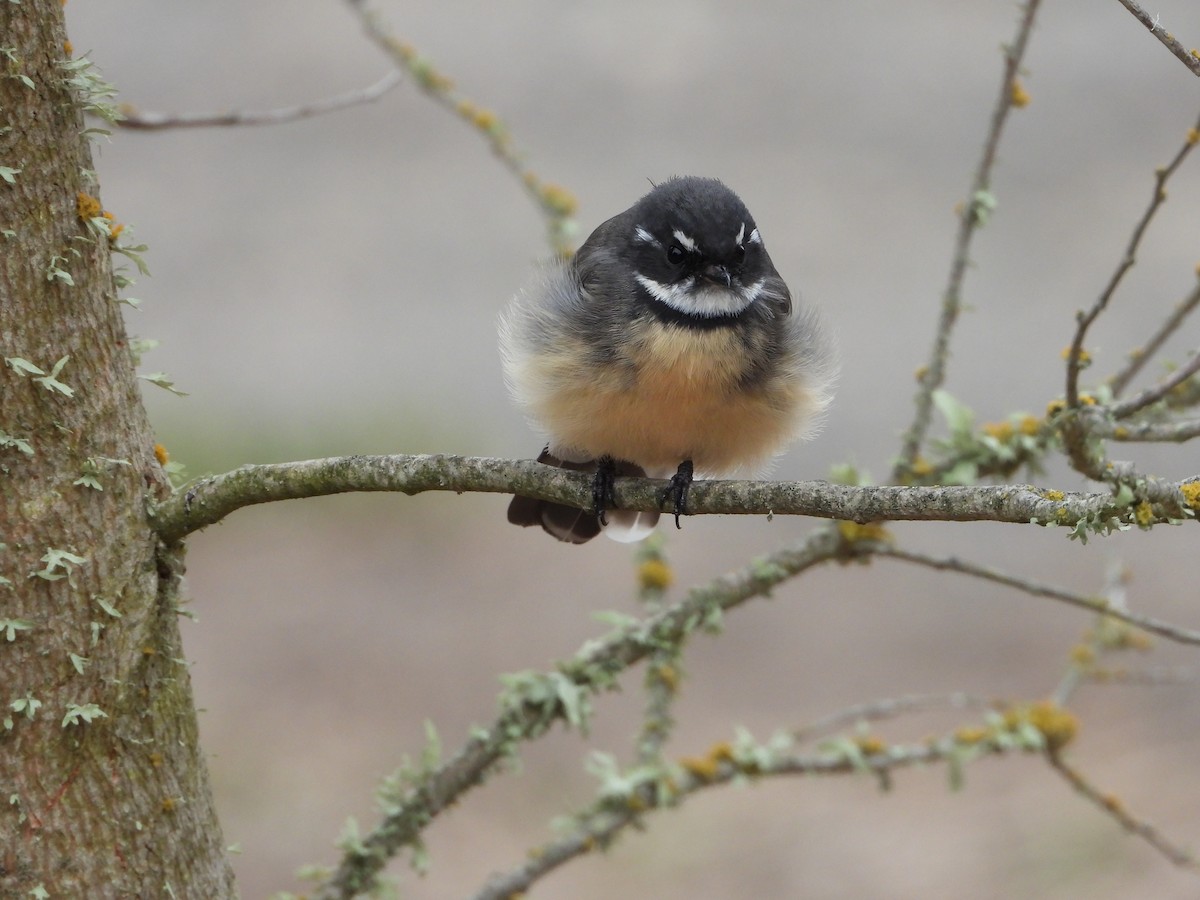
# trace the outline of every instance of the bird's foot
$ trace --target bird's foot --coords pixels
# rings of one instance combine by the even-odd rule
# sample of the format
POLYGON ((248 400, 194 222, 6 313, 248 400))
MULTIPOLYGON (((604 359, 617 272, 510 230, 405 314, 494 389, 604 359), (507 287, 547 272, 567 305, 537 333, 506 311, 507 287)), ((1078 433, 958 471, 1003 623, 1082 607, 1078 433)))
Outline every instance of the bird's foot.
POLYGON ((614 493, 615 461, 611 456, 603 456, 597 462, 596 470, 592 488, 593 507, 597 518, 601 525, 607 525, 605 514, 605 510, 617 506, 614 493))
POLYGON ((679 466, 677 472, 670 480, 670 484, 662 496, 662 502, 672 499, 672 512, 674 516, 677 529, 681 528, 680 519, 681 515, 687 514, 687 501, 690 488, 693 481, 693 460, 684 460, 679 466))

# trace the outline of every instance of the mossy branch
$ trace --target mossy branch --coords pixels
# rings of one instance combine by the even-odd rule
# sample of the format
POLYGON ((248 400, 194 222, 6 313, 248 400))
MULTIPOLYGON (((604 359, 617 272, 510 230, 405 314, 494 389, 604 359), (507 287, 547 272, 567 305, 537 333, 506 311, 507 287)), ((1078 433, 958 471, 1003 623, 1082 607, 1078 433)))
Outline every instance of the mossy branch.
MULTIPOLYGON (((222 519, 239 508, 268 502, 354 492, 392 491, 411 495, 428 491, 515 493, 590 508, 592 477, 525 460, 434 455, 389 455, 385 456, 350 456, 275 464, 249 465, 195 482, 159 505, 153 514, 158 534, 167 545, 222 519)), ((1044 490, 1029 485, 969 486, 850 486, 818 481, 781 482, 738 480, 696 481, 689 496, 689 514, 800 515, 865 523, 884 520, 981 521, 1068 526, 1108 519, 1126 522, 1133 511, 1107 491, 1089 493, 1044 490)), ((664 480, 617 478, 615 494, 620 509, 666 511, 662 498, 668 483, 664 480)), ((1178 492, 1176 517, 1188 506, 1183 494, 1178 492)))

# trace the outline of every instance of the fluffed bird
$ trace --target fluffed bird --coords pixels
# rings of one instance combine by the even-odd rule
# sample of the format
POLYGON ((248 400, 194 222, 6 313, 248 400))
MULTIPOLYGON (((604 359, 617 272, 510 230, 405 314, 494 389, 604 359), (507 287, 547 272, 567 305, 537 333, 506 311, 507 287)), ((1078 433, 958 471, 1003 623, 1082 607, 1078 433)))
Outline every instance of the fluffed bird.
POLYGON ((613 476, 671 477, 670 497, 678 526, 694 473, 710 476, 755 472, 793 441, 813 435, 830 400, 835 368, 831 343, 812 309, 794 309, 791 292, 773 265, 755 221, 741 199, 719 180, 689 176, 669 179, 594 230, 574 256, 543 265, 500 317, 500 343, 505 379, 516 402, 548 440, 538 462, 594 474, 593 511, 516 495, 509 505, 508 521, 523 526, 538 525, 559 540, 582 544, 601 532, 622 542, 639 540, 651 532, 660 514, 613 510, 613 476))

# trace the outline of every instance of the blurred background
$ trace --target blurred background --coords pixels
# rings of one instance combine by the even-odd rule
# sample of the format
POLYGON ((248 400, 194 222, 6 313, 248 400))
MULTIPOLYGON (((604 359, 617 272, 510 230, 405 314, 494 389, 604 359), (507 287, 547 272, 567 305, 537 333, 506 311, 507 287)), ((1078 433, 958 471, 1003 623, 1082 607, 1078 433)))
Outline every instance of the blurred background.
MULTIPOLYGON (((648 181, 686 172, 723 178, 751 207, 780 272, 837 332, 843 364, 837 397, 823 435, 780 460, 774 477, 817 479, 847 461, 883 480, 911 414, 914 371, 927 357, 961 203, 970 184, 1019 10, 1015 2, 555 2, 377 4, 386 21, 479 104, 500 114, 536 172, 577 195, 580 238, 648 190, 648 181)), ((194 476, 251 463, 353 453, 432 452, 531 458, 542 445, 504 395, 496 348, 495 317, 546 248, 541 217, 475 132, 407 84, 374 104, 282 126, 116 133, 97 150, 104 205, 148 244, 152 275, 127 292, 144 302, 126 317, 132 333, 161 341, 141 370, 168 371, 187 398, 145 387, 160 439, 194 476)), ((223 822, 245 898, 292 888, 298 865, 336 860, 332 845, 347 815, 373 825, 372 788, 407 755, 419 756, 428 719, 449 750, 492 717, 501 673, 548 667, 606 629, 595 611, 637 612, 630 548, 601 540, 576 548, 506 524, 499 495, 336 497, 247 509, 190 540, 189 586, 197 621, 183 627, 223 822)), ((534 889, 538 898, 1196 897, 1198 884, 1099 813, 1034 757, 971 765, 963 792, 951 792, 943 768, 901 773, 887 795, 869 777, 791 780, 709 792, 596 857, 575 862, 534 889)), ((1116 2, 1046 2, 1021 76, 1033 102, 1013 113, 992 182, 999 209, 976 241, 947 387, 988 422, 1022 410, 1038 414, 1061 392, 1075 312, 1099 295, 1151 194, 1154 168, 1170 161, 1200 109, 1196 80, 1116 2)), ((823 568, 728 616, 724 635, 691 644, 671 756, 696 755, 744 725, 761 738, 856 703, 912 692, 965 692, 1030 700, 1051 691, 1088 619, 1072 610, 988 585, 878 561, 869 567, 823 568)), ((345 2, 70 3, 69 36, 136 107, 168 112, 271 108, 309 101, 370 85, 390 68, 345 2)), ((639 670, 601 701, 591 736, 560 732, 522 751, 523 768, 471 794, 428 831, 432 871, 420 880, 398 865, 407 898, 462 897, 550 836, 549 820, 586 804, 596 788, 582 761, 593 747, 629 760, 641 705, 639 670)), ((1194 686, 1081 688, 1074 707, 1084 724, 1070 757, 1100 785, 1182 844, 1198 844, 1200 694, 1194 686)), ((1195 529, 1124 533, 1083 546, 1060 533, 1012 526, 907 524, 893 530, 906 547, 949 553, 1084 592, 1099 591, 1113 562, 1129 565, 1134 609, 1196 626, 1195 529)), ((1091 334, 1095 380, 1109 374, 1195 282, 1200 159, 1176 176, 1125 288, 1091 334)), ((806 533, 812 521, 702 517, 667 535, 680 592, 806 533)), ((1158 0, 1150 12, 1189 45, 1200 44, 1200 11, 1193 0, 1158 0)), ((886 722, 876 731, 888 741, 917 740, 974 718, 961 714, 886 722)), ((1150 473, 1195 474, 1195 450, 1123 447, 1150 473)), ((1129 665, 1195 664, 1197 654, 1161 644, 1129 665)), ((1056 466, 1038 483, 1070 490, 1081 480, 1056 466)), ((1194 322, 1167 355, 1197 344, 1194 322)))

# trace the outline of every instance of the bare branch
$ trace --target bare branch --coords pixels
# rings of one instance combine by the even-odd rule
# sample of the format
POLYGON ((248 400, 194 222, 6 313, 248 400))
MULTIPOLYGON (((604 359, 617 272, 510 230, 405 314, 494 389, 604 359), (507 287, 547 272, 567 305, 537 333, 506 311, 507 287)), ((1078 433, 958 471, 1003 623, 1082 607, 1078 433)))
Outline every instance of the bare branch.
POLYGON ((1200 370, 1200 350, 1193 352, 1187 363, 1172 372, 1170 376, 1126 401, 1115 403, 1108 410, 1114 418, 1122 419, 1163 399, 1174 389, 1185 382, 1200 370))
POLYGON ((906 713, 945 708, 958 710, 987 708, 993 704, 983 698, 960 692, 948 694, 924 694, 906 695, 863 703, 840 710, 793 730, 790 735, 798 743, 814 740, 837 730, 852 727, 860 722, 872 722, 896 717, 906 713))
POLYGON ((1164 30, 1159 24, 1157 19, 1152 17, 1134 0, 1118 0, 1129 11, 1195 75, 1200 76, 1200 52, 1194 49, 1189 51, 1170 33, 1164 30))
POLYGON ((1141 838, 1174 865, 1195 871, 1200 871, 1200 866, 1192 853, 1176 845, 1159 832, 1151 823, 1137 817, 1127 809, 1120 799, 1111 794, 1103 793, 1093 785, 1077 770, 1065 762, 1056 754, 1047 754, 1047 759, 1053 769, 1061 775, 1076 791, 1114 819, 1127 832, 1141 838))
POLYGON ((903 438, 902 449, 893 470, 893 480, 899 482, 905 480, 918 456, 931 421, 933 394, 944 382, 951 334, 962 306, 962 285, 969 262, 970 245, 976 230, 985 222, 989 211, 991 174, 1002 132, 1013 103, 1015 81, 1033 26, 1040 0, 1027 0, 1013 43, 1005 49, 1005 66, 982 156, 975 174, 968 199, 963 205, 948 284, 943 297, 941 312, 929 360, 920 375, 913 422, 903 438))
POLYGON ((166 113, 140 110, 130 105, 122 105, 122 118, 116 123, 126 128, 144 130, 163 130, 177 128, 253 125, 275 125, 296 121, 378 100, 404 81, 402 74, 393 70, 373 84, 361 89, 304 104, 265 110, 240 110, 204 113, 166 113))
POLYGON ((1067 356, 1066 402, 1068 407, 1077 407, 1080 402, 1078 387, 1079 374, 1082 368, 1082 353, 1087 332, 1093 322, 1105 310, 1124 277, 1136 262, 1136 255, 1148 227, 1158 210, 1167 199, 1166 184, 1200 139, 1200 118, 1189 131, 1181 147, 1169 164, 1155 171, 1155 182, 1152 197, 1145 211, 1135 226, 1122 258, 1101 294, 1089 310, 1077 313, 1077 328, 1067 356))
POLYGON ((1167 422, 1112 423, 1108 422, 1098 423, 1092 427, 1091 433, 1096 436, 1124 442, 1170 442, 1181 443, 1200 436, 1200 419, 1192 419, 1167 422))
POLYGON ((1180 302, 1151 338, 1141 347, 1129 352, 1127 365, 1113 376, 1109 381, 1113 396, 1118 397, 1141 370, 1157 353, 1169 338, 1182 324, 1187 317, 1200 303, 1200 280, 1190 294, 1180 302))
MULTIPOLYGON (((200 479, 160 504, 154 512, 157 532, 165 543, 173 543, 243 507, 268 502, 354 492, 399 492, 411 495, 427 491, 512 493, 564 503, 583 509, 591 508, 592 476, 524 460, 431 455, 345 456, 287 463, 244 466, 224 474, 200 479)), ((819 482, 790 482, 701 480, 692 485, 688 514, 803 515, 863 523, 877 521, 981 521, 1068 526, 1110 519, 1129 522, 1132 509, 1117 505, 1109 492, 1092 493, 1049 491, 1026 485, 922 486, 850 486, 819 482)), ((619 509, 664 512, 663 497, 667 482, 653 479, 617 478, 614 492, 619 509)), ((1161 492, 1179 505, 1183 499, 1174 483, 1164 481, 1161 492)))
POLYGON ((952 557, 939 558, 886 545, 872 547, 872 553, 943 571, 952 571, 1011 587, 1032 595, 1058 600, 1072 606, 1105 615, 1182 644, 1200 645, 1200 631, 1182 628, 1155 618, 1134 613, 1122 608, 1103 597, 1087 596, 952 557))

